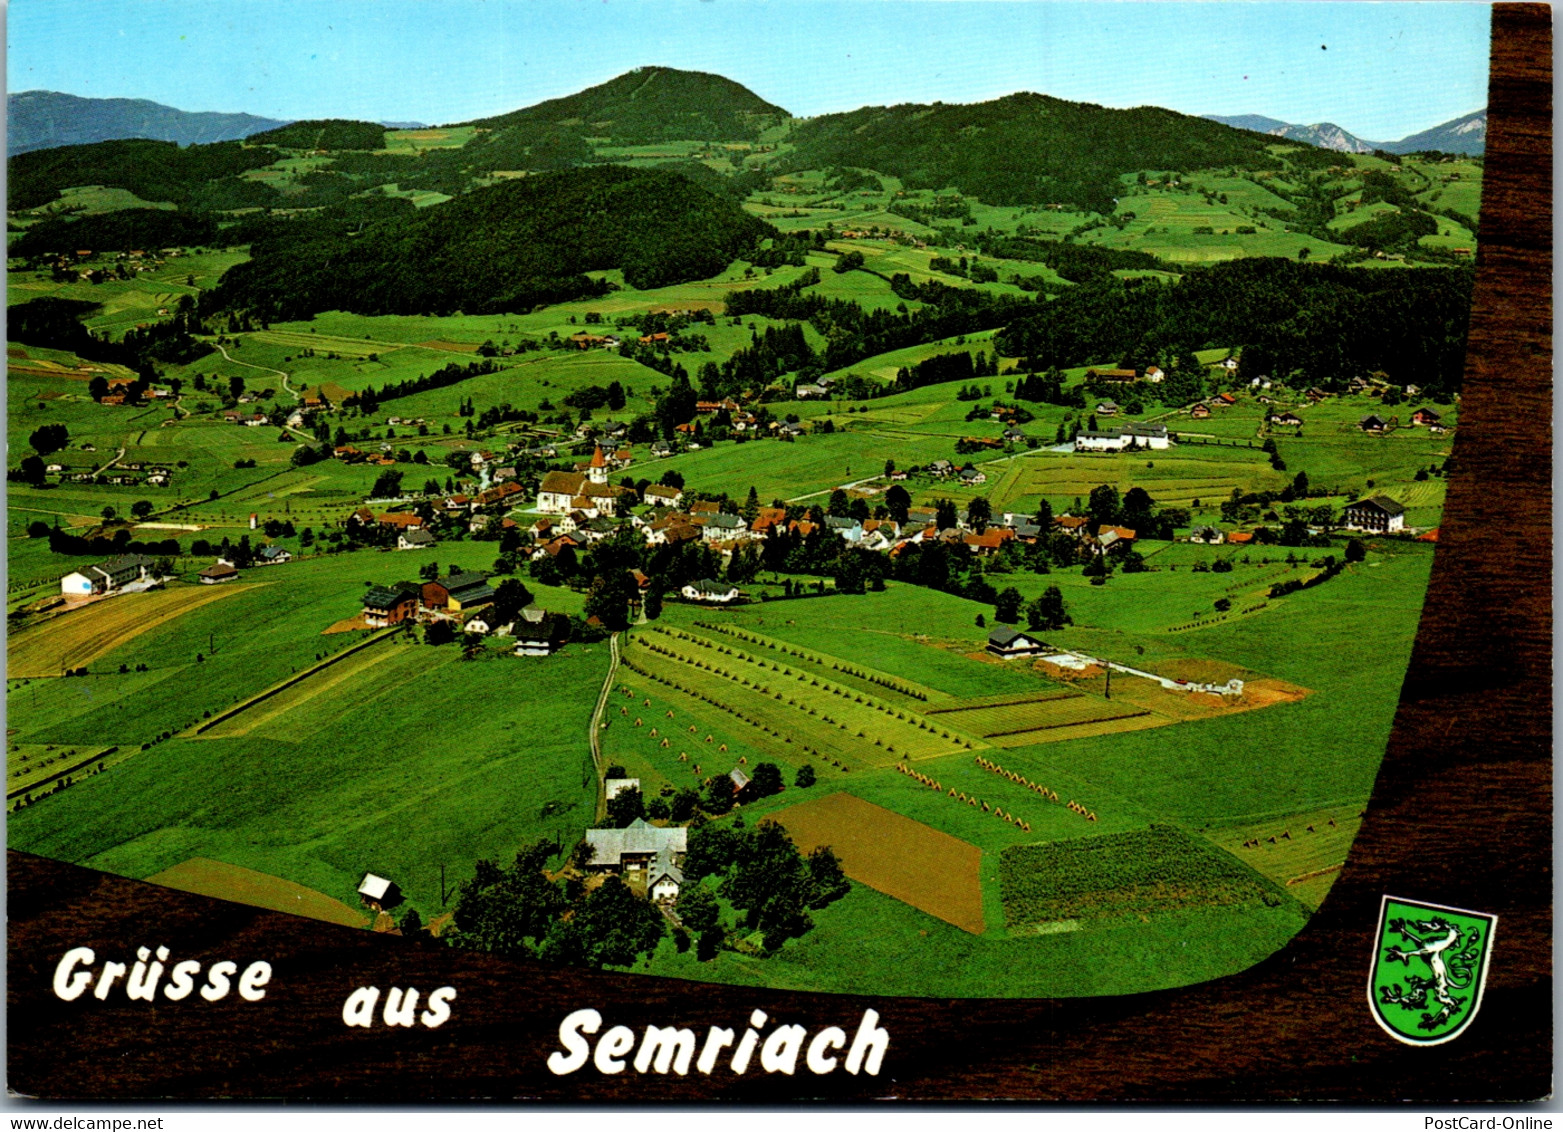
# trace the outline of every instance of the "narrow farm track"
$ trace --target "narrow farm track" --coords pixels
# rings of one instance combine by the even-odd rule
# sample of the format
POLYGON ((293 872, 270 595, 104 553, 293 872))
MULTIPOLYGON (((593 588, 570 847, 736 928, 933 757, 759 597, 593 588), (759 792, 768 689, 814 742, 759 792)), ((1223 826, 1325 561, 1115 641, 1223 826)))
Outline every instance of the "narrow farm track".
POLYGON ((600 740, 601 721, 619 664, 618 633, 610 634, 610 666, 603 683, 589 726, 589 745, 597 780, 596 791, 596 821, 600 822, 606 818, 605 769, 602 759, 600 740))
POLYGON ((289 382, 289 374, 272 368, 257 365, 232 358, 222 345, 214 343, 217 349, 227 361, 239 365, 260 370, 277 375, 282 378, 283 389, 297 401, 302 400, 299 392, 293 389, 289 382))

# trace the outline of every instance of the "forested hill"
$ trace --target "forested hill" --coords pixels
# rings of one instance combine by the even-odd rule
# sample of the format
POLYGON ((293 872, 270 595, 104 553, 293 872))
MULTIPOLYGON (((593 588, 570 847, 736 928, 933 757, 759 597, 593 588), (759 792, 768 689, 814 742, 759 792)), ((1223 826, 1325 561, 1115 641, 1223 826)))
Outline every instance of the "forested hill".
POLYGON ((1396 384, 1416 383, 1433 397, 1459 390, 1463 369, 1474 271, 1469 266, 1395 271, 1377 271, 1268 258, 1254 258, 1188 269, 1176 284, 1099 275, 1013 321, 994 341, 999 352, 1022 357, 1030 369, 1137 358, 1176 357, 1223 343, 1243 342, 1240 377, 1283 376, 1331 388, 1347 374, 1382 371, 1396 384))
POLYGON ((385 147, 385 127, 377 123, 352 120, 327 119, 299 121, 254 135, 250 139, 252 144, 271 145, 288 148, 329 151, 352 150, 378 150, 385 147))
POLYGON ((109 98, 86 98, 59 92, 36 90, 9 94, 7 109, 7 154, 12 155, 55 147, 131 138, 138 138, 187 144, 237 140, 283 124, 277 120, 241 113, 189 112, 143 99, 109 98))
MULTIPOLYGON (((28 152, 8 159, 8 207, 13 210, 35 208, 55 200, 63 188, 90 184, 125 189, 148 202, 168 202, 193 207, 209 204, 212 184, 236 180, 239 173, 268 165, 282 155, 265 146, 246 146, 236 141, 181 147, 173 142, 142 140, 118 140, 28 152)), ((238 207, 221 203, 215 207, 238 207)))
MULTIPOLYGON (((1112 213, 1118 175, 1147 169, 1186 170, 1227 166, 1254 169, 1278 169, 1283 163, 1265 148, 1273 139, 1152 106, 1120 111, 1023 92, 982 104, 873 107, 811 119, 798 127, 789 139, 796 148, 782 160, 786 169, 859 166, 900 177, 911 188, 953 188, 994 205, 1070 204, 1086 210, 1112 213)), ((1311 163, 1316 152, 1298 147, 1297 159, 1311 163)))
POLYGON ((595 87, 505 114, 465 124, 499 130, 511 127, 558 129, 582 137, 607 138, 609 144, 632 145, 671 140, 755 140, 761 130, 787 119, 787 111, 765 101, 740 84, 718 75, 655 66, 636 69, 595 87))
POLYGON ((714 275, 775 230, 731 202, 673 173, 604 166, 534 176, 475 191, 439 206, 369 224, 353 235, 302 227, 294 238, 282 233, 254 247, 254 259, 230 269, 217 288, 203 297, 203 310, 245 310, 262 319, 303 318, 333 308, 364 314, 450 314, 530 311, 536 305, 603 293, 606 287, 583 273, 620 267, 632 287, 654 287, 714 275))

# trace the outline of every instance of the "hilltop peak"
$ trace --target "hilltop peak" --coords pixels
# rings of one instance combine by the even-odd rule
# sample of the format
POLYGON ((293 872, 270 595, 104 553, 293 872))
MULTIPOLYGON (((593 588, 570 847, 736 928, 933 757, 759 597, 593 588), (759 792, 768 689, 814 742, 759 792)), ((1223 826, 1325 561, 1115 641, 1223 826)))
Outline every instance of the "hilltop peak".
POLYGON ((508 127, 543 128, 609 140, 610 144, 642 144, 670 140, 735 140, 756 138, 760 131, 789 117, 787 110, 765 101, 739 83, 719 75, 652 65, 636 68, 585 90, 504 114, 463 124, 498 130, 508 127))

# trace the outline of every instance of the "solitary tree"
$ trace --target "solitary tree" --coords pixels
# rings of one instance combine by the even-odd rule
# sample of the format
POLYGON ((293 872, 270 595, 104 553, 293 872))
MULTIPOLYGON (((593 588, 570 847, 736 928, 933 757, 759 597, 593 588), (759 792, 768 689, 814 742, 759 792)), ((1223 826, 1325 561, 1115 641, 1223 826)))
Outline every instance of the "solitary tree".
POLYGON ((689 787, 683 787, 675 794, 670 804, 670 819, 676 822, 685 822, 695 815, 699 805, 700 797, 698 793, 689 787))
POLYGON ((1061 591, 1058 586, 1049 586, 1044 593, 1027 607, 1027 622, 1031 629, 1040 631, 1055 630, 1072 623, 1072 619, 1067 613, 1061 591))
POLYGON ((894 484, 885 492, 884 501, 891 518, 898 523, 903 523, 907 521, 911 500, 910 495, 904 487, 899 484, 894 484))
POLYGON ((683 886, 675 904, 675 912, 687 928, 699 934, 708 932, 717 927, 720 913, 719 904, 713 891, 704 885, 696 883, 683 886))
POLYGON ((29 438, 29 443, 39 455, 44 456, 64 448, 68 444, 69 434, 65 425, 55 423, 45 425, 34 431, 29 438))
POLYGON ((755 766, 748 788, 758 798, 766 797, 780 792, 783 787, 781 772, 775 764, 770 762, 762 762, 755 766))
POLYGON ((850 883, 845 876, 839 861, 831 848, 823 845, 812 850, 807 859, 809 874, 815 890, 809 906, 818 909, 850 891, 850 883))
POLYGON ((1019 590, 1014 587, 1009 587, 999 594, 994 605, 994 617, 996 621, 1008 624, 1013 624, 1018 622, 1024 599, 1019 590))
POLYGON ((734 790, 733 781, 726 775, 718 775, 710 781, 706 793, 705 808, 710 812, 716 814, 725 813, 732 807, 734 790))
POLYGON ((1118 519, 1121 508, 1119 494, 1116 488, 1110 485, 1101 485, 1091 490, 1087 506, 1090 517, 1097 524, 1114 524, 1118 519))

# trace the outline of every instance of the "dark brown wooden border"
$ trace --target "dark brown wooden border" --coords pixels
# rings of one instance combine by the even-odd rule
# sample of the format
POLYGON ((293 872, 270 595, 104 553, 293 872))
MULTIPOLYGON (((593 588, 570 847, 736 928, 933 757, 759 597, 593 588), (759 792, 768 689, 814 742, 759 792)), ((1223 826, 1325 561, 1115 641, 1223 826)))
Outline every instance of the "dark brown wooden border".
POLYGON ((1494 9, 1490 113, 1479 270, 1460 429, 1430 590, 1384 765, 1353 854, 1322 911, 1288 947, 1248 972, 1200 986, 1122 998, 1034 1001, 882 1000, 776 992, 569 971, 448 951, 217 902, 26 855, 9 854, 9 1087, 26 1094, 57 1098, 276 1097, 387 1101, 455 1098, 776 1103, 795 1100, 964 1099, 1203 1101, 1305 1099, 1430 1102, 1537 1099, 1552 1090, 1551 509, 1551 24, 1547 6, 1519 3, 1494 9), (752 1008, 811 1027, 855 1024, 866 1007, 878 1010, 894 1044, 880 1076, 603 1077, 590 1070, 558 1079, 543 1066, 561 1016, 593 1005, 614 1023, 742 1026, 752 1008), (1366 1011, 1366 978, 1380 895, 1387 893, 1495 912, 1500 918, 1485 1002, 1461 1038, 1438 1048, 1411 1048, 1387 1038, 1366 1011), (278 974, 264 1002, 189 1005, 57 1000, 49 991, 53 965, 68 946, 87 945, 124 959, 139 944, 169 944, 179 956, 274 960, 278 974), (455 1017, 440 1029, 349 1031, 340 1021, 342 999, 356 985, 460 988, 455 1017))

